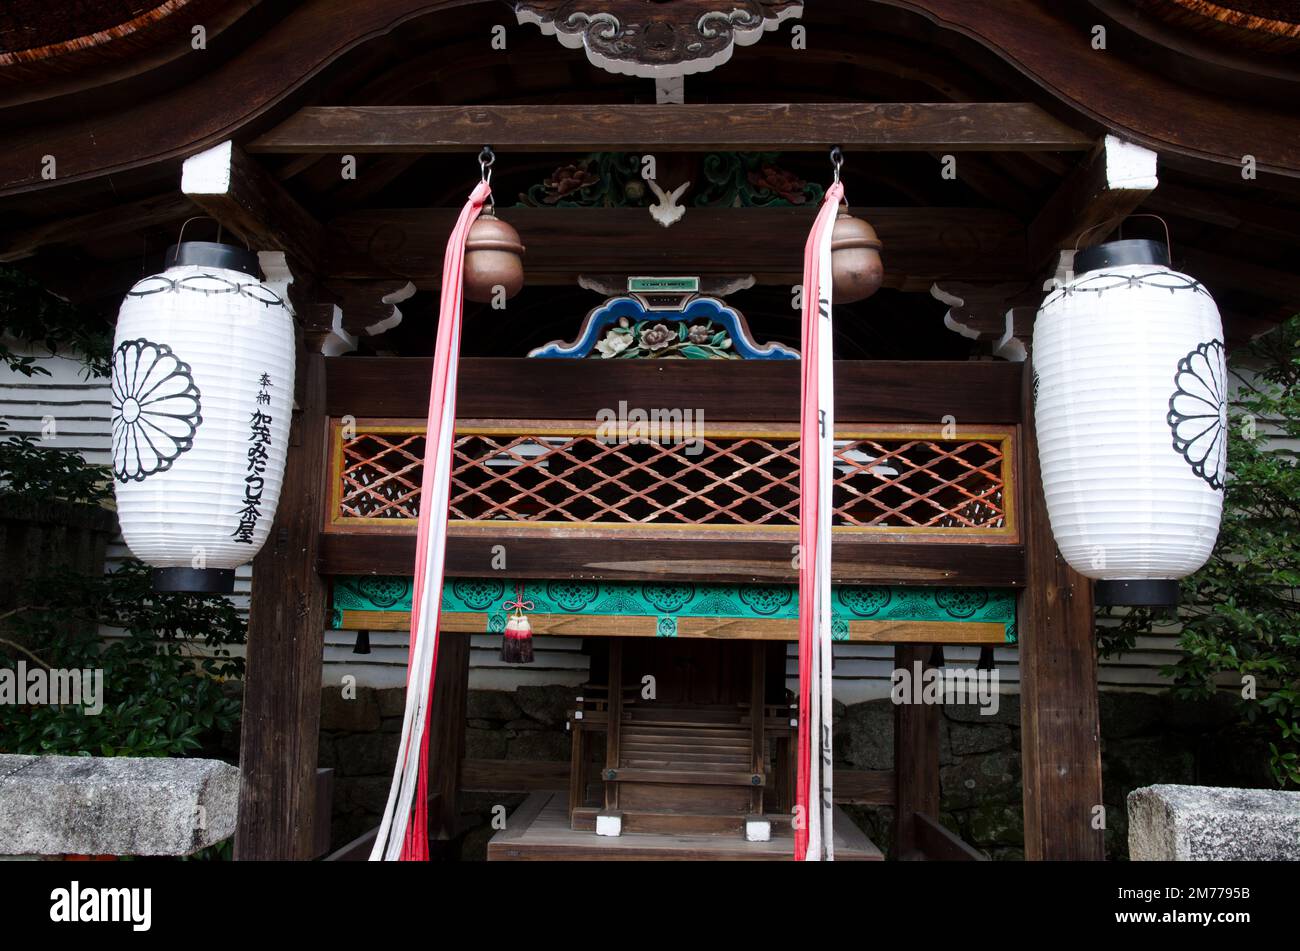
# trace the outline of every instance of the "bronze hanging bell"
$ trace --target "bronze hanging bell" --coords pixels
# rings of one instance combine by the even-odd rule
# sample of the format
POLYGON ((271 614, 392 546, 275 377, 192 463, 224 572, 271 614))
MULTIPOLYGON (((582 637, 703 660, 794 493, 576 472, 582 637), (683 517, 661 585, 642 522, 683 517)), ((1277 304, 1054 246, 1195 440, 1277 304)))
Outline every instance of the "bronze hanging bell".
POLYGON ((850 303, 868 298, 880 288, 883 280, 882 244, 872 226, 864 220, 852 216, 841 206, 835 221, 832 238, 833 303, 838 304, 850 303))
POLYGON ((464 268, 464 294, 469 300, 481 303, 491 303, 498 293, 496 288, 502 288, 507 299, 516 295, 522 288, 524 281, 522 259, 525 249, 515 228, 499 218, 491 211, 484 211, 472 224, 467 238, 464 268))

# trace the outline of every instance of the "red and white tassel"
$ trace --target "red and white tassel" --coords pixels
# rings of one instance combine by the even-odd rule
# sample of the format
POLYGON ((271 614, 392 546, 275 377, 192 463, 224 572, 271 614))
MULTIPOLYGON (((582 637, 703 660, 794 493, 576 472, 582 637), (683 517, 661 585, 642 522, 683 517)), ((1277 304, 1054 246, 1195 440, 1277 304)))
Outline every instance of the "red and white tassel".
POLYGON ((531 623, 523 611, 533 609, 533 602, 523 600, 523 587, 519 584, 515 601, 506 603, 504 607, 508 610, 513 608, 514 612, 507 622, 503 637, 500 658, 504 662, 514 664, 528 664, 534 662, 531 623))

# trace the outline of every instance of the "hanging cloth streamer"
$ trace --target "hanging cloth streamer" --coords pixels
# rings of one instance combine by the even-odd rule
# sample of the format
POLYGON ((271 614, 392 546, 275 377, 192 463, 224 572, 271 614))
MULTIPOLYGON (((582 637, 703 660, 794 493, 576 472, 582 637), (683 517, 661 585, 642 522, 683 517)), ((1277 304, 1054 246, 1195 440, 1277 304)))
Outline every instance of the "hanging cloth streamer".
POLYGON ((834 434, 832 338, 832 238, 836 215, 845 191, 837 178, 827 191, 805 248, 802 316, 799 546, 799 703, 795 833, 795 860, 833 860, 831 625, 831 528, 834 434))
POLYGON ((427 741, 439 641, 441 593, 443 587, 456 390, 462 321, 465 248, 469 230, 492 193, 486 177, 471 194, 458 219, 446 248, 430 395, 418 525, 406 700, 398 757, 383 818, 370 860, 428 861, 427 799, 428 775, 427 741))

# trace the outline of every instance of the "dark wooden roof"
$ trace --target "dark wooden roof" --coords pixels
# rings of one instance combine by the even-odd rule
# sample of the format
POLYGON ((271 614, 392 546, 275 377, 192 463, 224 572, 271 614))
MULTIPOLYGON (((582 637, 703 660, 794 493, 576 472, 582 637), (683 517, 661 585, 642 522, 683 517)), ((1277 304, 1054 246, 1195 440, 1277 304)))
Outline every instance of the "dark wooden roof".
MULTIPOLYGON (((1212 286, 1238 340, 1299 309, 1300 205, 1300 64, 1286 45, 1286 13, 1261 0, 1197 4, 1189 0, 1093 0, 1068 6, 1045 0, 807 0, 800 23, 808 30, 808 49, 793 50, 786 34, 772 34, 712 72, 686 77, 687 102, 1033 102, 1092 138, 1110 131, 1159 151, 1161 184, 1142 207, 1169 219, 1176 260, 1212 286), (1218 43, 1215 29, 1274 38, 1255 48, 1218 43), (1090 30, 1098 22, 1109 26, 1107 51, 1093 50, 1090 30), (1243 180, 1240 161, 1251 154, 1259 176, 1243 180), (1247 14, 1260 20, 1211 15, 1211 7, 1247 14)), ((0 125, 8 131, 0 162, 0 252, 69 294, 111 310, 131 280, 153 267, 182 220, 195 211, 177 190, 181 160, 227 137, 247 144, 305 105, 356 105, 631 103, 654 101, 652 82, 603 72, 533 27, 518 26, 502 0, 312 0, 277 4, 191 0, 208 4, 216 24, 205 52, 188 51, 189 15, 164 17, 187 25, 183 33, 136 32, 158 40, 114 61, 110 53, 129 36, 98 43, 103 61, 67 69, 77 48, 0 68, 0 125), (490 48, 491 27, 509 23, 507 51, 490 48), (50 153, 58 160, 58 179, 41 179, 41 158, 50 153)), ((845 178, 855 204, 916 208, 984 208, 1029 225, 1080 159, 1077 153, 1005 151, 961 154, 958 181, 940 179, 937 155, 881 152, 850 154, 845 178)), ((455 206, 478 171, 466 155, 360 155, 357 181, 342 180, 336 155, 257 156, 306 209, 324 223, 369 208, 455 206)), ((513 197, 572 156, 512 153, 497 165, 497 192, 513 197)), ((101 21, 72 19, 66 12, 80 4, 42 3, 56 15, 33 40, 63 42, 101 21)), ((790 154, 782 163, 812 181, 825 179, 825 156, 790 154)), ((893 293, 863 307, 869 316, 923 295, 893 293)), ((932 315, 937 304, 925 298, 906 305, 932 315)), ((110 5, 124 16, 142 4, 119 3, 110 5)), ((1023 266, 1028 295, 1034 270, 1023 266)))

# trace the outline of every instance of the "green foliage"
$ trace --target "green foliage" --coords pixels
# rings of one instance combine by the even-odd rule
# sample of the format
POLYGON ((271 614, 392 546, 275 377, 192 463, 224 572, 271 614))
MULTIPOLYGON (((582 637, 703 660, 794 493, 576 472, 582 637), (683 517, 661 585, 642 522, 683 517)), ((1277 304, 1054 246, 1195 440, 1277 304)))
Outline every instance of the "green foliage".
MULTIPOLYGON (((84 362, 88 374, 107 377, 111 350, 111 328, 85 314, 73 305, 51 294, 30 277, 12 268, 0 267, 0 335, 40 344, 52 355, 62 352, 75 354, 84 362)), ((0 341, 0 363, 27 376, 50 374, 33 357, 14 354, 0 341)))
POLYGON ((0 492, 21 494, 40 500, 57 500, 98 504, 112 497, 111 476, 107 467, 90 465, 76 452, 44 447, 29 436, 14 436, 0 441, 0 492))
POLYGON ((230 646, 245 642, 245 624, 227 599, 153 592, 149 567, 132 560, 114 573, 94 577, 64 571, 24 585, 23 602, 7 621, 6 640, 0 642, 0 667, 14 668, 23 659, 30 671, 38 662, 53 668, 103 670, 103 711, 89 716, 80 709, 41 705, 0 705, 0 752, 43 754, 124 756, 183 756, 199 750, 236 726, 240 713, 240 701, 227 695, 222 681, 242 679, 244 658, 231 656, 230 646), (121 637, 101 641, 99 625, 121 630, 121 637))
MULTIPOLYGON (((1218 541, 1209 563, 1182 583, 1180 647, 1186 655, 1166 672, 1174 678, 1173 691, 1187 698, 1204 698, 1214 693, 1216 677, 1244 685, 1240 711, 1246 724, 1269 742, 1271 771, 1280 786, 1300 786, 1300 466, 1300 319, 1298 315, 1255 343, 1236 365, 1259 367, 1256 376, 1237 376, 1241 386, 1230 408, 1231 432, 1224 514, 1218 541), (1252 698, 1245 685, 1255 683, 1258 696, 1252 698)), ((1132 648, 1135 635, 1150 629, 1154 620, 1148 612, 1133 612, 1116 627, 1099 627, 1100 646, 1108 654, 1132 648)))

